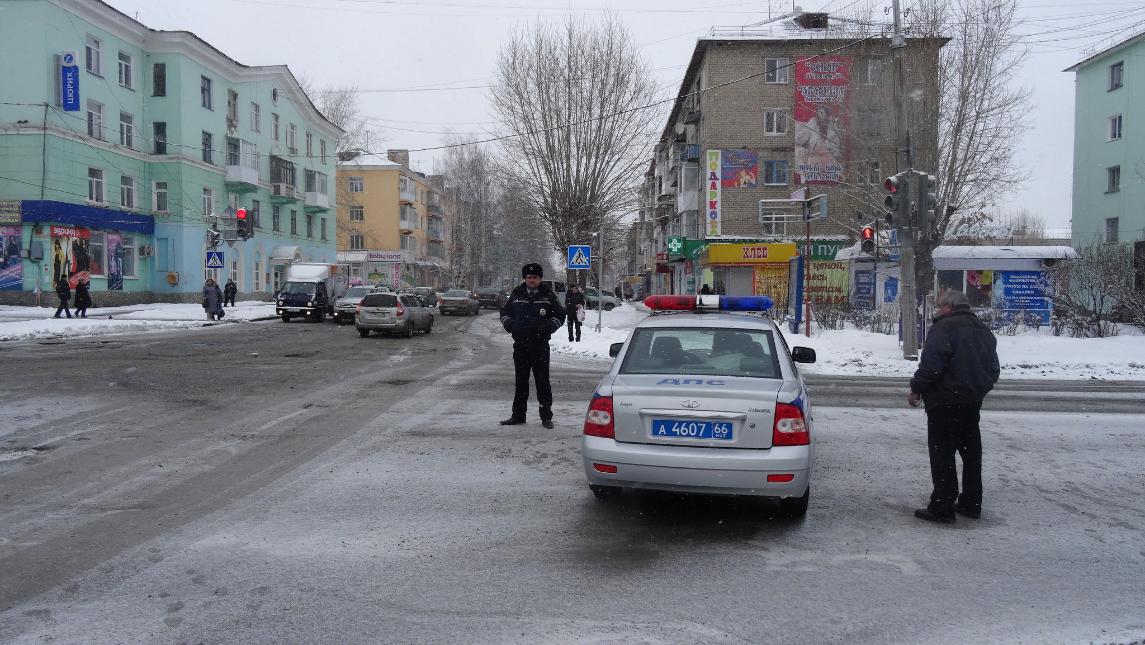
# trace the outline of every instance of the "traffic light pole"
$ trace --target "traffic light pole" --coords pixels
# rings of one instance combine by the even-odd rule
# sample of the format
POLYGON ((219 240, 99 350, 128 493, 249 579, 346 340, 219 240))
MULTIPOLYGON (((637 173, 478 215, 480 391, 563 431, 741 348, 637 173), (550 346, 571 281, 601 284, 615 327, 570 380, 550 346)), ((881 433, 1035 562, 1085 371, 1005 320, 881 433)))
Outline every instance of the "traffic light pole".
MULTIPOLYGON (((899 188, 905 192, 898 205, 900 210, 895 215, 903 232, 900 236, 901 256, 900 270, 902 285, 902 293, 900 297, 900 308, 902 325, 903 358, 913 360, 918 358, 918 341, 917 334, 918 318, 913 244, 914 230, 911 214, 912 193, 910 189, 911 173, 906 173, 907 185, 899 188)), ((891 41, 894 69, 896 128, 897 141, 900 147, 898 158, 900 171, 911 170, 913 162, 910 147, 910 138, 907 120, 907 98, 905 90, 904 52, 907 41, 902 33, 900 0, 893 0, 894 32, 891 41)))

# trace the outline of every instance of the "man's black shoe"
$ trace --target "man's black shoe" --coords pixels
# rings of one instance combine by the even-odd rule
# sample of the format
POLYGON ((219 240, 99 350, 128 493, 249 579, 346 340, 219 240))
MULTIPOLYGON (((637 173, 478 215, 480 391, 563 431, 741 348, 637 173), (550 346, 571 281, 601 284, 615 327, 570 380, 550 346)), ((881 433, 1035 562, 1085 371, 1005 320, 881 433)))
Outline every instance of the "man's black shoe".
POLYGON ((550 419, 543 419, 541 422, 542 426, 547 429, 551 429, 554 428, 554 424, 552 420, 550 419))
POLYGON ((525 419, 516 417, 510 417, 510 418, 500 421, 500 425, 518 425, 526 423, 525 419))
POLYGON ((958 514, 968 518, 975 519, 979 519, 981 514, 980 510, 973 510, 966 508, 956 506, 954 510, 958 514))
POLYGON ((950 524, 956 521, 954 514, 947 516, 935 514, 925 508, 915 509, 914 513, 915 517, 928 521, 940 523, 950 524))

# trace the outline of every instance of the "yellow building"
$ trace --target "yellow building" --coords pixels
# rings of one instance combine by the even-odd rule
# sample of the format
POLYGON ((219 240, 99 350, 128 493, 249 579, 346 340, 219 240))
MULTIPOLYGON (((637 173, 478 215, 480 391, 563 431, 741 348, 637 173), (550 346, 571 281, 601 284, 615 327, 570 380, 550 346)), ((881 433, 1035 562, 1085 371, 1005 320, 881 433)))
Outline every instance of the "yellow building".
POLYGON ((338 207, 337 220, 338 262, 348 265, 351 284, 385 284, 393 288, 418 286, 445 287, 448 264, 446 249, 446 219, 443 196, 444 182, 440 176, 428 176, 410 169, 408 151, 391 149, 384 158, 379 155, 360 155, 351 161, 339 163, 336 178, 338 207))

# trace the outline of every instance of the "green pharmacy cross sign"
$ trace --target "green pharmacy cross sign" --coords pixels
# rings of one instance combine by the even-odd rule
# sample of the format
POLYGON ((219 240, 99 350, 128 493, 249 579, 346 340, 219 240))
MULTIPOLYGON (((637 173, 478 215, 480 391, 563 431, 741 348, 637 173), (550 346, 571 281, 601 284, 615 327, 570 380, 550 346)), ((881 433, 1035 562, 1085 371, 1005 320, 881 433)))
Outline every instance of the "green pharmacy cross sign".
POLYGON ((685 238, 683 237, 669 237, 667 241, 667 249, 671 255, 678 255, 682 254, 684 248, 685 238))

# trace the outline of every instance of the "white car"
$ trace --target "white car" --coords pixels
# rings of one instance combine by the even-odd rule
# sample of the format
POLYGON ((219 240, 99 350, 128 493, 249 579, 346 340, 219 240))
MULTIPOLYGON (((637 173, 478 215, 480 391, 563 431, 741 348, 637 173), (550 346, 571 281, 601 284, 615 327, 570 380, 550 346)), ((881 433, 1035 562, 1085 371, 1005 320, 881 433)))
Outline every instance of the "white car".
POLYGON ((613 344, 614 365, 598 385, 585 418, 581 451, 587 480, 594 494, 601 499, 628 487, 708 494, 745 495, 777 498, 784 513, 795 518, 805 514, 809 503, 813 448, 810 401, 796 362, 815 362, 815 351, 801 346, 790 351, 779 329, 768 317, 757 314, 771 307, 771 299, 761 296, 650 296, 643 302, 655 312, 637 325, 624 343, 613 344))

